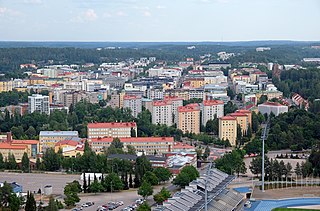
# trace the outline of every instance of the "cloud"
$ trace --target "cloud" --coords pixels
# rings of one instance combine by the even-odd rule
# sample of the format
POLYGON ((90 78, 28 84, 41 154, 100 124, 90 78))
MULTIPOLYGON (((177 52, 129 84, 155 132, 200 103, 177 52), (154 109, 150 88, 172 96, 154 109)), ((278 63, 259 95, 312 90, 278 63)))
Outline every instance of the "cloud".
POLYGON ((143 16, 148 17, 152 16, 150 15, 152 14, 148 11, 144 11, 143 16))
POLYGON ((20 15, 20 12, 4 7, 0 7, 0 16, 16 16, 20 15))
POLYGON ((128 15, 122 11, 118 11, 116 14, 116 15, 121 17, 126 16, 128 15))
POLYGON ((73 22, 81 23, 94 21, 97 20, 98 16, 95 11, 94 9, 87 9, 86 11, 71 19, 70 21, 73 22))
POLYGON ((29 4, 42 4, 43 3, 42 0, 24 0, 24 3, 29 4))
POLYGON ((92 9, 88 9, 85 13, 84 18, 88 21, 93 21, 97 19, 98 17, 94 10, 92 9))
POLYGON ((156 6, 157 9, 166 9, 166 6, 160 5, 156 6))

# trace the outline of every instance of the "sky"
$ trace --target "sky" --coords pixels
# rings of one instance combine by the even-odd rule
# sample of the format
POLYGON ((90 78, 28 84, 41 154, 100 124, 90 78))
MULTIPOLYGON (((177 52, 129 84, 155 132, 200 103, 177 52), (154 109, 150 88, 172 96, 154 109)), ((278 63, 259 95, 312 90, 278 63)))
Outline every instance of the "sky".
POLYGON ((320 0, 0 0, 0 41, 102 41, 131 42, 135 41, 150 42, 185 41, 239 41, 262 40, 288 40, 311 41, 320 41, 320 0))

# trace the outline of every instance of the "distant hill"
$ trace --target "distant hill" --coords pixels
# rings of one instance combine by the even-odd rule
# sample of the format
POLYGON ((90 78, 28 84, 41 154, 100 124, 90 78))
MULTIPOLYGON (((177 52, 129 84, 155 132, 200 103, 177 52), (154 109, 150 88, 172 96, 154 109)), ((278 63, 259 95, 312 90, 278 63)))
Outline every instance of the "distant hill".
POLYGON ((320 42, 310 41, 301 41, 279 40, 281 41, 273 40, 268 41, 252 41, 230 42, 211 42, 207 41, 201 42, 31 42, 9 41, 0 41, 0 48, 9 48, 38 47, 61 48, 67 47, 82 48, 103 48, 110 47, 133 48, 155 48, 155 47, 172 45, 181 46, 197 46, 202 45, 236 46, 250 47, 261 46, 288 45, 310 45, 316 43, 320 44, 320 42))

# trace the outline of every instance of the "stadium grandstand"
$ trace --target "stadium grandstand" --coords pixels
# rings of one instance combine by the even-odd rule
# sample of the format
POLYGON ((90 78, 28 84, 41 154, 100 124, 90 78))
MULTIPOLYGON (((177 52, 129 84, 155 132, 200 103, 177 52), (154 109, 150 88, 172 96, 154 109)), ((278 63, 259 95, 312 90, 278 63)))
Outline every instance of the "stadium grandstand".
POLYGON ((214 168, 209 168, 206 174, 202 175, 191 183, 179 192, 175 193, 172 198, 170 198, 160 206, 153 210, 160 211, 205 211, 205 192, 207 189, 207 211, 231 211, 235 209, 241 202, 243 198, 242 195, 230 189, 226 189, 229 184, 231 183, 235 176, 226 174, 214 168))

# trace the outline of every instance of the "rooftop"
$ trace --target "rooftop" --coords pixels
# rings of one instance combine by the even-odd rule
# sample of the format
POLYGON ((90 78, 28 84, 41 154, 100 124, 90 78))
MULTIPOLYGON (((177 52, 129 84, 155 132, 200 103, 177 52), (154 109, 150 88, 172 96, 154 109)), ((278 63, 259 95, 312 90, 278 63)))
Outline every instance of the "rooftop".
MULTIPOLYGON (((174 140, 173 137, 130 137, 128 138, 119 138, 121 142, 129 143, 132 142, 172 142, 173 144, 174 140)), ((90 142, 110 142, 110 144, 113 140, 113 138, 94 138, 90 140, 92 141, 90 142)))
POLYGON ((200 111, 200 107, 199 104, 195 103, 193 104, 189 104, 185 106, 182 106, 178 107, 178 112, 187 112, 200 111))
MULTIPOLYGON (((263 103, 262 105, 269 106, 285 106, 277 102, 268 102, 270 101, 263 103)), ((261 106, 261 105, 257 105, 260 106, 261 106)))
POLYGON ((20 150, 24 150, 28 147, 25 145, 12 145, 8 143, 0 143, 0 149, 5 149, 20 150))
POLYGON ((63 140, 58 142, 54 145, 56 146, 67 145, 73 146, 77 146, 79 143, 79 142, 72 140, 63 140))
POLYGON ((143 98, 139 95, 125 95, 123 99, 126 100, 131 100, 139 99, 143 98))
POLYGON ((173 104, 172 103, 172 101, 168 100, 160 100, 162 101, 158 100, 160 101, 153 101, 153 106, 165 106, 173 104))
POLYGON ((204 100, 203 103, 204 106, 208 106, 219 105, 224 105, 224 102, 220 100, 204 100))
POLYGON ((220 120, 236 120, 236 117, 230 116, 223 116, 225 117, 221 117, 220 120))
POLYGON ((108 123, 88 123, 88 128, 120 128, 135 127, 137 126, 135 122, 110 122, 108 123))
POLYGON ((78 136, 78 131, 40 131, 40 135, 38 136, 78 136))

